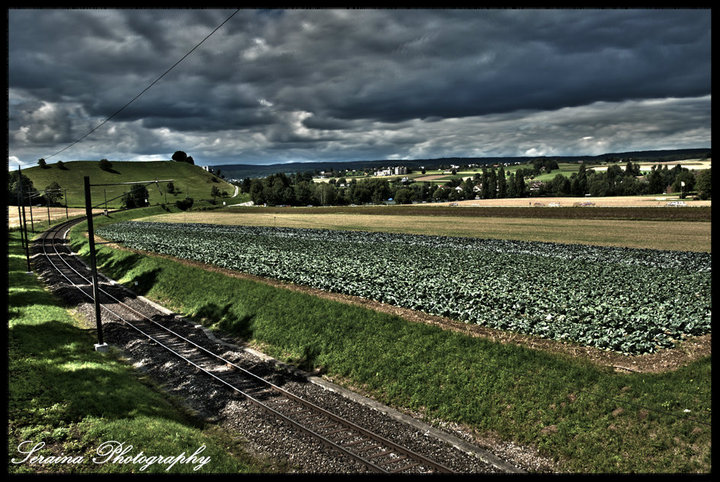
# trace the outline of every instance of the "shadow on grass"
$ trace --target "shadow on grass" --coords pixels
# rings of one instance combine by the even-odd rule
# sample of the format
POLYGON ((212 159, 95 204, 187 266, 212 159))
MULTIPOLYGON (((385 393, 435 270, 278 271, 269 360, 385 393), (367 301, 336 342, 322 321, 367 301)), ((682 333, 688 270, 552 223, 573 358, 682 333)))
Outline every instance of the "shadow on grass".
POLYGON ((106 250, 99 250, 96 254, 96 259, 98 267, 102 269, 106 273, 112 277, 117 277, 118 273, 124 273, 132 269, 142 262, 142 256, 135 254, 128 254, 125 256, 119 257, 113 252, 106 250))
POLYGON ((94 351, 92 339, 80 329, 59 321, 54 320, 35 325, 17 324, 9 328, 9 338, 15 348, 11 353, 9 374, 9 408, 16 411, 31 413, 44 403, 55 403, 58 399, 63 401, 63 413, 58 415, 65 419, 78 419, 88 416, 111 418, 123 418, 140 415, 163 416, 168 409, 156 399, 138 396, 144 387, 128 375, 127 368, 120 364, 110 361, 106 356, 94 351))
POLYGON ((157 281, 158 275, 162 270, 159 268, 155 268, 155 269, 143 272, 137 275, 130 280, 130 289, 138 295, 144 296, 146 294, 150 291, 157 281))
POLYGON ((48 299, 47 293, 40 289, 33 289, 16 292, 8 292, 7 306, 17 308, 28 306, 32 306, 40 304, 46 304, 50 305, 55 304, 48 299))
POLYGON ((323 350, 319 347, 314 344, 305 344, 302 349, 302 356, 294 362, 302 369, 308 371, 312 371, 317 369, 318 365, 316 362, 317 359, 321 354, 323 350))
MULTIPOLYGON (((101 250, 96 255, 97 265, 102 272, 111 278, 116 279, 121 279, 129 272, 140 266, 143 261, 144 257, 137 254, 127 254, 118 258, 117 253, 101 250)), ((144 295, 148 293, 156 283, 162 268, 153 268, 135 275, 128 283, 128 288, 139 295, 144 295)))
POLYGON ((205 304, 196 312, 195 317, 201 319, 207 319, 212 323, 216 323, 219 328, 232 334, 244 339, 250 338, 253 333, 253 329, 252 325, 255 318, 255 314, 248 314, 238 315, 231 310, 233 306, 233 302, 229 302, 221 306, 215 303, 210 302, 205 304))

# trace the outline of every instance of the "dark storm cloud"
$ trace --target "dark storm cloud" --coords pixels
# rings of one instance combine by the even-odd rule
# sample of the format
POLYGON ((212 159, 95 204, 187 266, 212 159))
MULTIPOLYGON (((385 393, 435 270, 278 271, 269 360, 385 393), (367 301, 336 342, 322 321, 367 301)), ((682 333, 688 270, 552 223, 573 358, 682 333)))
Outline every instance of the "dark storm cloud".
MULTIPOLYGON (((353 61, 364 66, 356 66, 354 80, 338 85, 343 90, 329 99, 347 99, 340 102, 327 102, 325 107, 331 115, 340 118, 372 118, 391 122, 428 116, 458 117, 506 112, 521 109, 553 109, 586 104, 598 100, 611 101, 676 96, 698 96, 710 93, 710 16, 699 12, 676 15, 673 11, 633 12, 595 12, 579 10, 570 12, 542 11, 479 12, 475 15, 451 13, 452 20, 430 12, 412 12, 416 17, 412 30, 400 25, 395 29, 407 31, 407 40, 393 57, 354 56, 353 61), (411 32, 417 37, 417 41, 410 40, 411 32)), ((363 38, 372 34, 361 26, 355 32, 363 38)), ((405 19, 393 18, 399 25, 405 19)))
MULTIPOLYGON (((574 142, 595 129, 613 137, 612 112, 636 110, 634 130, 646 133, 645 141, 632 141, 639 148, 654 148, 654 132, 661 131, 677 145, 693 141, 710 146, 710 10, 292 10, 242 10, 187 59, 111 121, 124 140, 113 147, 113 137, 98 132, 74 150, 94 154, 104 147, 127 157, 153 152, 144 142, 164 147, 155 154, 172 153, 180 142, 186 150, 205 149, 219 162, 242 154, 271 161, 324 156, 334 158, 404 156, 478 155, 474 150, 502 155, 544 151, 570 155, 588 146, 574 142), (577 119, 562 133, 535 125, 539 117, 550 123, 565 116, 549 114, 561 111, 577 119)), ((49 146, 75 140, 128 102, 230 15, 233 10, 45 10, 9 10, 9 132, 11 156, 45 156, 49 146)))

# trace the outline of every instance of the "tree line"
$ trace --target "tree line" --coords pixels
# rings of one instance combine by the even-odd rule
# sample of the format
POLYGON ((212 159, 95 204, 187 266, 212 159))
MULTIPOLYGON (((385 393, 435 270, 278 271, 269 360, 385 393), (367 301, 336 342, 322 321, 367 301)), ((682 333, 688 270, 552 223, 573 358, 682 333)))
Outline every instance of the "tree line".
POLYGON ((486 168, 465 179, 457 178, 438 185, 429 183, 377 178, 348 180, 343 177, 319 183, 314 182, 312 172, 289 174, 277 173, 264 178, 245 178, 239 185, 241 191, 249 194, 252 201, 257 204, 301 206, 308 205, 333 205, 399 203, 456 201, 471 199, 515 198, 533 196, 607 196, 659 194, 669 191, 680 192, 682 197, 695 190, 702 200, 711 196, 710 170, 694 172, 679 165, 669 169, 667 165, 652 167, 648 174, 641 174, 639 164, 628 161, 624 169, 617 164, 609 165, 606 171, 592 170, 581 164, 578 171, 568 176, 558 173, 550 182, 533 181, 535 175, 551 172, 557 168, 557 163, 540 160, 511 172, 506 172, 503 166, 486 168))

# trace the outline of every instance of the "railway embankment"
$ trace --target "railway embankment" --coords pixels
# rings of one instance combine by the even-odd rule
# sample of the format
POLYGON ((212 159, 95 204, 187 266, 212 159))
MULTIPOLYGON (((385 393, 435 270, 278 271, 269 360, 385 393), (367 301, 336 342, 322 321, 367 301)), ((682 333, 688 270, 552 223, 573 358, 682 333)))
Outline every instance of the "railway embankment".
POLYGON ((8 387, 7 393, 8 435, 8 472, 12 474, 87 474, 148 473, 241 473, 271 471, 270 467, 246 452, 241 444, 196 417, 149 378, 126 364, 116 351, 101 353, 94 351, 95 333, 67 302, 50 291, 46 285, 28 270, 18 231, 10 231, 8 241, 8 387), (125 450, 132 446, 121 460, 101 455, 106 451, 118 449, 122 443, 125 450), (184 453, 187 459, 202 447, 195 463, 183 463, 179 456, 184 453), (150 456, 178 457, 173 466, 150 456), (209 461, 203 464, 199 457, 208 457, 209 461))
MULTIPOLYGON (((710 385, 711 363, 709 355, 664 373, 637 373, 603 368, 573 356, 470 337, 403 319, 399 317, 233 277, 217 271, 184 264, 176 260, 103 246, 102 268, 126 285, 137 283, 141 293, 206 325, 231 334, 284 361, 323 373, 326 377, 352 387, 380 401, 438 423, 462 426, 478 440, 503 440, 530 447, 554 461, 560 471, 589 472, 705 472, 710 470, 710 385)), ((73 245, 82 253, 83 236, 74 235, 73 245)))

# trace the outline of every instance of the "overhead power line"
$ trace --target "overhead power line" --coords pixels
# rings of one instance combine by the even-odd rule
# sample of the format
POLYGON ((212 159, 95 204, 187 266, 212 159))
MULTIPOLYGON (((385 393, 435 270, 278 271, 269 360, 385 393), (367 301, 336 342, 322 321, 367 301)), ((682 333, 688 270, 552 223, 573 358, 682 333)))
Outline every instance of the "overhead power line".
POLYGON ((139 93, 119 109, 81 137, 73 142, 71 144, 49 156, 45 156, 45 158, 53 157, 63 152, 80 142, 117 115, 138 99, 185 59, 197 49, 211 36, 217 31, 235 15, 237 14, 240 9, 238 8, 212 31, 189 51, 169 68, 139 93))

